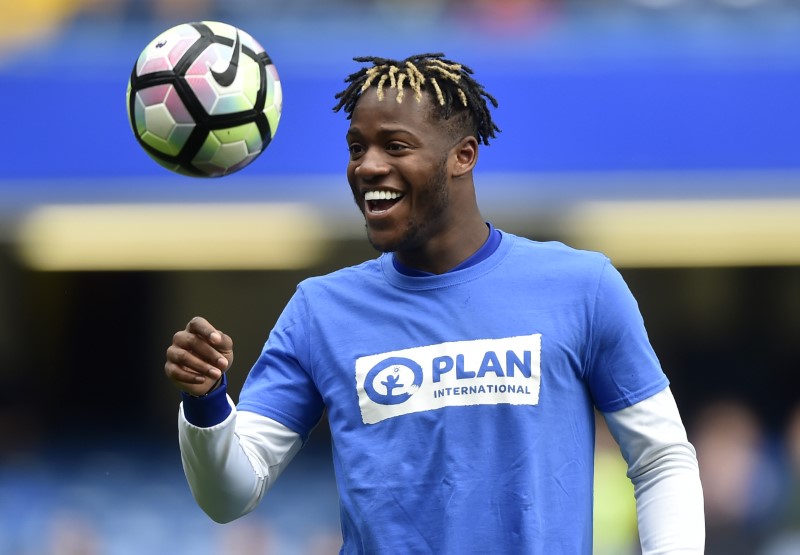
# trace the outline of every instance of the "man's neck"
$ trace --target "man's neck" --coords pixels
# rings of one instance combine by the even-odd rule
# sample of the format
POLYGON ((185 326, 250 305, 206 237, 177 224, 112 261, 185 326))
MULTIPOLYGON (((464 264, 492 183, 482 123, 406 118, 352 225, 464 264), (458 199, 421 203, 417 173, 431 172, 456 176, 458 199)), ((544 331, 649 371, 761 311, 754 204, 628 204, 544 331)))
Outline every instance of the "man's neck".
MULTIPOLYGON (((402 252, 394 253, 393 261, 396 269, 403 274, 415 276, 443 274, 461 267, 484 249, 490 242, 490 232, 495 229, 489 223, 481 223, 481 234, 474 234, 470 241, 465 237, 460 238, 458 253, 452 248, 442 256, 428 255, 413 256, 417 253, 402 252)), ((492 250, 485 255, 491 254, 498 245, 492 242, 492 250)))

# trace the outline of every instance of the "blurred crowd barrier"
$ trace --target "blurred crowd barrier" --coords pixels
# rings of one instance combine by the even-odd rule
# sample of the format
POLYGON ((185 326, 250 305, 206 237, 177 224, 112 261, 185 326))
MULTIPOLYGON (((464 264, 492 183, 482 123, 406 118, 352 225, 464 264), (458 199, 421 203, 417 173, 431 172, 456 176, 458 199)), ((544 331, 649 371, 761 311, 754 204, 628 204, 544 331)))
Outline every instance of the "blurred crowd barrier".
POLYGON ((691 439, 697 450, 706 504, 707 532, 707 553, 738 555, 787 555, 800 553, 800 405, 796 408, 782 433, 775 438, 762 426, 756 414, 746 403, 734 400, 716 402, 705 407, 695 423, 691 439))
MULTIPOLYGON (((772 430, 762 424, 755 410, 742 400, 732 398, 712 401, 700 411, 689 429, 689 439, 696 448, 704 492, 707 534, 706 555, 797 555, 800 551, 800 403, 783 429, 772 430)), ((602 423, 598 420, 598 433, 595 488, 595 555, 635 555, 640 552, 637 542, 632 486, 620 478, 625 468, 616 446, 602 423)))
POLYGON ((24 2, 7 2, 0 24, 0 48, 53 32, 61 25, 77 18, 164 23, 187 20, 242 18, 250 20, 278 20, 286 18, 330 16, 376 16, 423 18, 445 21, 449 24, 479 25, 486 30, 494 30, 504 34, 514 30, 528 32, 551 19, 591 13, 612 14, 654 14, 670 16, 709 16, 751 18, 755 15, 775 15, 782 17, 800 12, 800 3, 793 0, 331 0, 323 3, 312 0, 32 0, 24 2))
MULTIPOLYGON (((415 13, 442 16, 489 17, 515 27, 520 17, 559 13, 567 14, 583 12, 620 12, 631 11, 685 14, 716 13, 722 14, 783 12, 799 9, 795 0, 333 0, 323 3, 312 0, 271 0, 260 2, 255 0, 137 0, 73 0, 73 4, 89 12, 105 15, 123 15, 133 17, 163 19, 178 15, 203 13, 214 15, 250 14, 254 17, 289 16, 303 16, 316 13, 353 12, 385 14, 415 13)), ((57 0, 48 0, 54 3, 64 3, 57 0)))
MULTIPOLYGON (((338 503, 328 453, 313 443, 292 464, 256 511, 229 525, 213 524, 194 503, 182 473, 177 449, 158 453, 129 450, 74 453, 63 449, 50 455, 7 453, 0 459, 0 555, 115 555, 191 553, 195 555, 334 555, 342 542, 338 525, 338 503)), ((755 413, 743 401, 727 400, 708 404, 688 431, 697 450, 706 503, 707 555, 795 555, 800 552, 800 404, 785 428, 776 435, 762 427, 755 413)), ((595 555, 634 555, 639 554, 633 488, 625 476, 625 464, 602 419, 598 418, 595 509, 595 555)))
POLYGON ((34 455, 0 458, 0 555, 169 555, 325 555, 338 553, 341 542, 338 519, 338 504, 328 460, 317 453, 306 453, 298 457, 258 509, 234 522, 224 525, 213 523, 195 504, 182 473, 178 451, 156 452, 146 446, 143 450, 119 449, 76 452, 67 448, 56 450, 48 456, 34 455))
MULTIPOLYGON (((800 403, 783 429, 772 430, 762 425, 755 410, 742 400, 732 398, 711 402, 700 411, 689 429, 689 439, 696 448, 705 500, 707 534, 706 555, 797 555, 800 551, 800 403)), ((634 555, 638 553, 633 488, 624 478, 625 467, 616 445, 602 422, 598 420, 595 492, 595 555, 634 555)))

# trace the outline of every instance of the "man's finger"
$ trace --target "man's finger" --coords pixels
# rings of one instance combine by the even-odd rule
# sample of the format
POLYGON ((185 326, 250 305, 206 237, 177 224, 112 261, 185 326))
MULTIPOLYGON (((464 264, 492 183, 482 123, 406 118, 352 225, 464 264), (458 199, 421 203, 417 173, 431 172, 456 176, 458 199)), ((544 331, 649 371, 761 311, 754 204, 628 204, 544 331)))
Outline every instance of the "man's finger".
POLYGON ((233 339, 220 330, 217 330, 209 336, 210 341, 219 352, 224 355, 232 353, 233 347, 233 339))
POLYGON ((206 338, 186 330, 181 330, 173 336, 172 345, 193 353, 198 357, 205 361, 222 369, 227 369, 230 363, 230 357, 232 357, 232 340, 228 336, 223 334, 220 344, 215 349, 206 338))
POLYGON ((212 343, 217 343, 222 340, 222 334, 216 330, 214 326, 204 318, 199 316, 194 316, 187 325, 186 331, 200 336, 212 343))
POLYGON ((218 353, 217 353, 210 347, 206 346, 212 353, 201 358, 198 354, 172 344, 167 350, 167 358, 168 362, 195 372, 200 375, 207 376, 214 379, 218 379, 221 375, 221 371, 227 364, 227 360, 218 353), (223 368, 218 368, 224 360, 223 368))
POLYGON ((201 384, 211 379, 201 375, 195 372, 170 362, 165 365, 165 372, 169 378, 175 382, 181 383, 189 385, 196 384, 201 384))

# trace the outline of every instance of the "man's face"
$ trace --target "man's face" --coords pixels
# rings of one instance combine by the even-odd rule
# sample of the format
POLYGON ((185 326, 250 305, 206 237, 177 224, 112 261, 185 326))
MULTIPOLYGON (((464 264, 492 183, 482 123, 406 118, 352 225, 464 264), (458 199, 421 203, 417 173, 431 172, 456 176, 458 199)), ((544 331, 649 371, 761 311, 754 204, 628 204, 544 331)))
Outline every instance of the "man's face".
POLYGON ((448 195, 450 179, 447 163, 450 137, 430 117, 430 98, 426 93, 418 103, 411 91, 406 90, 402 104, 396 103, 396 89, 384 89, 384 100, 378 100, 375 88, 370 88, 362 94, 353 112, 347 138, 350 157, 347 169, 347 176, 355 201, 365 218, 368 239, 377 250, 384 252, 408 251, 422 248, 429 241, 446 228, 451 208, 448 195))

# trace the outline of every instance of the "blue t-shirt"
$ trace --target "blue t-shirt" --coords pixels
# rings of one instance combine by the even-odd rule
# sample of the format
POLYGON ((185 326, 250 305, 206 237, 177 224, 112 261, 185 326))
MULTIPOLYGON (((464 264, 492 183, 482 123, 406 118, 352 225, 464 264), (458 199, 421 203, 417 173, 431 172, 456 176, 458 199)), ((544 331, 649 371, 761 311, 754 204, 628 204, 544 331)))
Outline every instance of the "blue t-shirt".
POLYGON ((555 242, 539 243, 503 232, 496 250, 477 263, 444 275, 410 276, 398 271, 389 255, 302 282, 277 322, 241 391, 238 409, 255 412, 282 423, 306 438, 327 410, 333 445, 333 459, 340 498, 344 553, 591 553, 594 432, 594 407, 605 412, 623 409, 664 389, 669 384, 649 343, 638 307, 622 277, 602 254, 575 250, 555 242))

